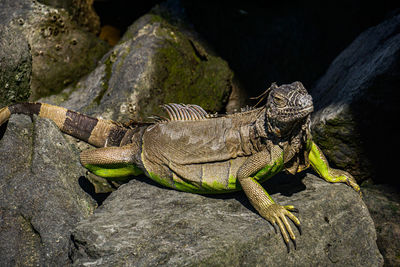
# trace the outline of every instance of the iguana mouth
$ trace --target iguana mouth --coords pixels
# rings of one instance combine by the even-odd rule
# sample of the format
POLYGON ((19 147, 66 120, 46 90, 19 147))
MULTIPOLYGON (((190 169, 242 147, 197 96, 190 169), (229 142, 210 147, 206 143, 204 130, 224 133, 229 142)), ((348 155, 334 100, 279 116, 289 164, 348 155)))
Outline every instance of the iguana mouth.
POLYGON ((283 111, 282 113, 278 115, 276 119, 279 121, 285 122, 296 121, 303 118, 307 117, 310 113, 312 113, 314 109, 313 105, 294 111, 292 110, 287 111, 283 111))
POLYGON ((306 114, 308 114, 313 112, 314 110, 314 108, 312 104, 311 106, 301 109, 299 113, 304 114, 308 113, 306 114))

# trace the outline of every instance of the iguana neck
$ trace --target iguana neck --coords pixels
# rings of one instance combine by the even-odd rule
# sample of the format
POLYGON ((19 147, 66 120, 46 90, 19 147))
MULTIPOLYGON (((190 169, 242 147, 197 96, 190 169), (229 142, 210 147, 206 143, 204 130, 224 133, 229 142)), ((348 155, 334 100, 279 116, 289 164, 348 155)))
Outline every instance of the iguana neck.
POLYGON ((291 132, 291 135, 286 138, 279 141, 279 146, 283 149, 285 168, 286 171, 294 175, 299 169, 301 170, 308 167, 309 163, 308 159, 307 142, 311 138, 310 125, 310 116, 308 116, 305 122, 291 132))
MULTIPOLYGON (((310 127, 311 119, 309 114, 308 116, 292 125, 294 126, 286 131, 280 131, 272 127, 273 124, 268 121, 268 116, 264 119, 258 118, 256 124, 261 125, 262 121, 264 124, 263 129, 263 139, 268 143, 267 147, 275 145, 280 146, 283 152, 284 156, 285 168, 289 170, 289 172, 295 172, 299 166, 303 164, 307 164, 306 159, 304 159, 304 155, 300 155, 300 151, 305 151, 307 140, 311 138, 310 127)), ((256 128, 259 129, 260 125, 256 128)))
POLYGON ((264 120, 264 128, 266 133, 266 137, 272 140, 274 140, 278 143, 287 142, 291 143, 292 139, 300 135, 308 134, 310 131, 310 125, 311 121, 310 118, 310 114, 304 118, 300 120, 293 122, 288 122, 287 125, 282 125, 281 122, 278 128, 277 123, 268 118, 268 115, 264 120))

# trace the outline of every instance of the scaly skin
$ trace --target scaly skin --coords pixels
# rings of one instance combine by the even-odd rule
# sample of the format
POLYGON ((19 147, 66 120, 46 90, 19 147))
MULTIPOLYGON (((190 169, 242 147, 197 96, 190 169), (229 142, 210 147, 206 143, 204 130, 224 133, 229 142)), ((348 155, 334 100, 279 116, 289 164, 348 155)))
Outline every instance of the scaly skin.
POLYGON ((330 168, 329 164, 326 158, 319 147, 315 143, 311 141, 311 147, 309 155, 310 163, 313 169, 323 178, 327 181, 333 183, 345 183, 351 187, 362 196, 362 194, 359 186, 355 180, 352 175, 345 171, 337 169, 330 168))
POLYGON ((289 240, 292 240, 296 249, 295 235, 286 217, 290 218, 299 228, 300 226, 300 222, 297 217, 293 215, 290 211, 295 211, 296 209, 292 205, 282 206, 276 203, 252 175, 256 172, 255 176, 261 175, 273 175, 276 173, 262 173, 265 167, 276 165, 283 167, 282 155, 283 155, 282 151, 277 145, 271 148, 271 152, 267 151, 262 151, 254 155, 247 160, 238 171, 237 177, 246 195, 254 207, 259 213, 263 217, 271 223, 275 228, 276 224, 279 228, 289 251, 289 240))

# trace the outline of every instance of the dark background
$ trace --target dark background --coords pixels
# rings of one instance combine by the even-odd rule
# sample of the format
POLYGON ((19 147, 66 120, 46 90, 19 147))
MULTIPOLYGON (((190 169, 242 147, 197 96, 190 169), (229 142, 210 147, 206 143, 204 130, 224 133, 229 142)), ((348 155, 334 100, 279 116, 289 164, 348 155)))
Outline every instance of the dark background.
MULTIPOLYGON (((310 91, 318 78, 325 72, 329 65, 341 51, 345 48, 362 32, 368 28, 378 24, 398 11, 394 1, 387 0, 370 2, 366 1, 247 1, 214 1, 208 0, 198 1, 182 0, 181 2, 190 21, 194 27, 219 55, 226 60, 234 71, 236 77, 250 96, 258 95, 262 92, 273 82, 280 84, 293 82, 297 80, 302 81, 306 88, 310 91)), ((110 25, 120 29, 122 34, 137 18, 145 14, 155 5, 162 2, 154 0, 149 1, 99 0, 94 2, 95 9, 100 17, 102 25, 110 25)))

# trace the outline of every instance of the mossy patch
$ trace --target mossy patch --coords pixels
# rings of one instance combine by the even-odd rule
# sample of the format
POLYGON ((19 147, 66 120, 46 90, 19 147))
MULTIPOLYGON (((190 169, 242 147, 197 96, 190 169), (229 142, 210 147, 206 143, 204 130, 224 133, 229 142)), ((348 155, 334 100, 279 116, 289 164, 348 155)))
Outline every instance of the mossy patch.
POLYGON ((222 59, 218 57, 206 54, 205 49, 193 41, 173 26, 169 24, 159 16, 154 14, 152 22, 157 24, 156 31, 156 35, 159 39, 158 47, 153 61, 154 69, 152 87, 149 94, 152 96, 151 103, 142 103, 141 112, 141 116, 151 113, 160 113, 159 105, 166 103, 188 103, 200 105, 206 110, 212 112, 218 112, 223 111, 224 106, 228 99, 232 86, 233 73, 229 68, 228 64, 222 59))
POLYGON ((32 68, 32 59, 30 53, 30 47, 25 37, 21 31, 11 27, 0 30, 0 39, 8 41, 0 44, 1 49, 0 56, 0 66, 1 70, 0 77, 0 107, 2 107, 13 103, 25 101, 29 98, 31 92, 30 88, 32 68))
POLYGON ((104 61, 105 69, 104 75, 102 79, 101 84, 102 89, 99 93, 97 97, 95 98, 93 102, 98 105, 100 104, 101 100, 108 89, 109 87, 109 81, 111 77, 112 73, 112 67, 115 60, 115 56, 114 52, 112 53, 111 53, 109 57, 104 61))

